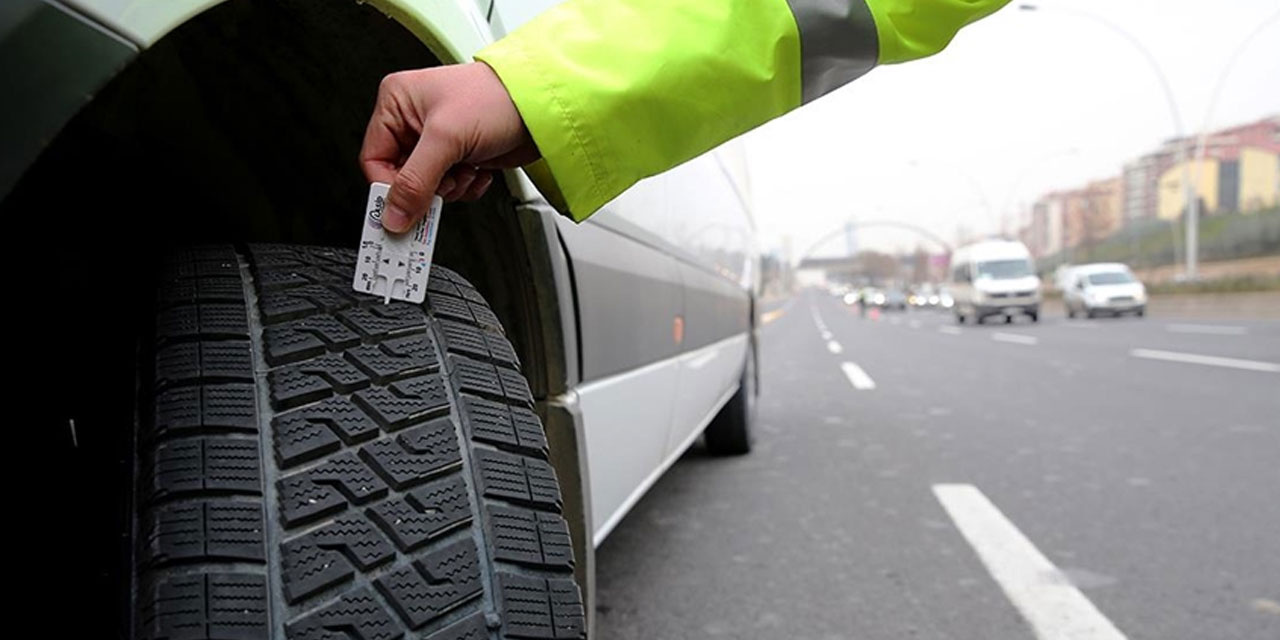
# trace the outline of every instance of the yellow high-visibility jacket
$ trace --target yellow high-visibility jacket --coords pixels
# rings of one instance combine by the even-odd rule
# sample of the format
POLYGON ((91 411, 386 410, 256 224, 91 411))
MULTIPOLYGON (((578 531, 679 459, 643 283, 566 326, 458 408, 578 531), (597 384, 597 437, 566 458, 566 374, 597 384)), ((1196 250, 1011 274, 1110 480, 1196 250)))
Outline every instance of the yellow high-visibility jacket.
POLYGON ((475 55, 493 68, 505 85, 543 157, 526 169, 537 186, 561 212, 580 222, 637 181, 677 165, 859 77, 875 66, 926 57, 943 49, 960 28, 1001 8, 1009 0, 570 0, 556 6, 475 55))

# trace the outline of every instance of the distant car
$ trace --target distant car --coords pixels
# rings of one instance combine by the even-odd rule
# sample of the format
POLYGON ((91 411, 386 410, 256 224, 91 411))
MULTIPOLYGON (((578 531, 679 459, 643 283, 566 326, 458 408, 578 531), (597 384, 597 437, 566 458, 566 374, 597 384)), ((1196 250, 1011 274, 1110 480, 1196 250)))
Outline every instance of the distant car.
POLYGON ((1132 313, 1140 317, 1145 315, 1147 297, 1144 285, 1137 279, 1126 265, 1119 263, 1096 263, 1073 267, 1066 279, 1063 298, 1068 318, 1075 318, 1078 313, 1093 318, 1101 314, 1120 315, 1132 313))
POLYGON ((884 292, 882 301, 877 303, 878 306, 886 310, 895 310, 906 311, 908 304, 908 298, 905 292, 900 289, 895 288, 889 289, 884 292))
POLYGON ((1003 316, 1006 322, 1012 322, 1015 315, 1026 315, 1034 322, 1038 321, 1041 300, 1039 279, 1035 274, 1029 251, 1022 243, 1014 241, 985 241, 961 247, 953 253, 949 290, 954 299, 953 312, 958 322, 962 323, 971 318, 979 325, 991 316, 1003 316))

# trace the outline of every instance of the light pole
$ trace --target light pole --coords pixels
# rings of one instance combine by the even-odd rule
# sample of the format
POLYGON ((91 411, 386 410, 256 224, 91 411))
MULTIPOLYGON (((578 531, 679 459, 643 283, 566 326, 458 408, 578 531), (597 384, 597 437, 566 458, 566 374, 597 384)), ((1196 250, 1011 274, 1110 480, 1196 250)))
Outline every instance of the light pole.
MULTIPOLYGON (((1158 62, 1148 49, 1133 35, 1113 22, 1095 14, 1074 9, 1055 7, 1052 10, 1095 21, 1120 36, 1134 47, 1142 56, 1159 81, 1173 121, 1177 141, 1176 158, 1182 169, 1183 195, 1187 210, 1186 239, 1186 260, 1185 275, 1188 280, 1197 279, 1198 231, 1199 203, 1195 188, 1191 181, 1191 173, 1188 160, 1186 132, 1181 115, 1167 78, 1158 62)), ((1035 4, 1026 3, 1019 5, 1019 9, 1025 11, 1045 10, 1045 8, 1035 4)))

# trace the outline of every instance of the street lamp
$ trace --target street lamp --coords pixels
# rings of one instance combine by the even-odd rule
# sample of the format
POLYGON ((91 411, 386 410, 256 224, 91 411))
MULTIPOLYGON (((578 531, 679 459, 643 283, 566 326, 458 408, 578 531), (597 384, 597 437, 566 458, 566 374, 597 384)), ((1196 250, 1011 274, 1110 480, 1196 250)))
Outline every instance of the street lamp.
MULTIPOLYGON (((1178 139, 1176 152, 1177 162, 1182 166, 1182 178, 1184 199, 1187 209, 1186 242, 1186 260, 1185 275, 1187 279, 1193 280, 1197 278, 1199 203, 1198 198, 1191 180, 1191 173, 1188 161, 1186 133, 1182 118, 1167 78, 1158 62, 1148 49, 1133 35, 1113 22, 1095 14, 1074 9, 1055 7, 1052 10, 1095 21, 1120 36, 1134 47, 1143 57, 1159 81, 1173 120, 1175 135, 1178 139)), ((1029 3, 1019 4, 1019 9, 1025 11, 1045 10, 1045 7, 1029 3)))

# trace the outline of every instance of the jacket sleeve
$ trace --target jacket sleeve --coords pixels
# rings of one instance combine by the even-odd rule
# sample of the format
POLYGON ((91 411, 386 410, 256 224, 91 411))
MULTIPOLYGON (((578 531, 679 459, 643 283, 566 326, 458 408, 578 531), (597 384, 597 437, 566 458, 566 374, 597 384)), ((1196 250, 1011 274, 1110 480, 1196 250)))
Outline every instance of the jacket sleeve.
POLYGON ((995 11, 1009 0, 567 0, 476 54, 502 79, 543 157, 526 171, 558 210, 580 222, 640 179, 665 171, 861 76, 875 66, 926 57, 943 49, 961 27, 995 11))

